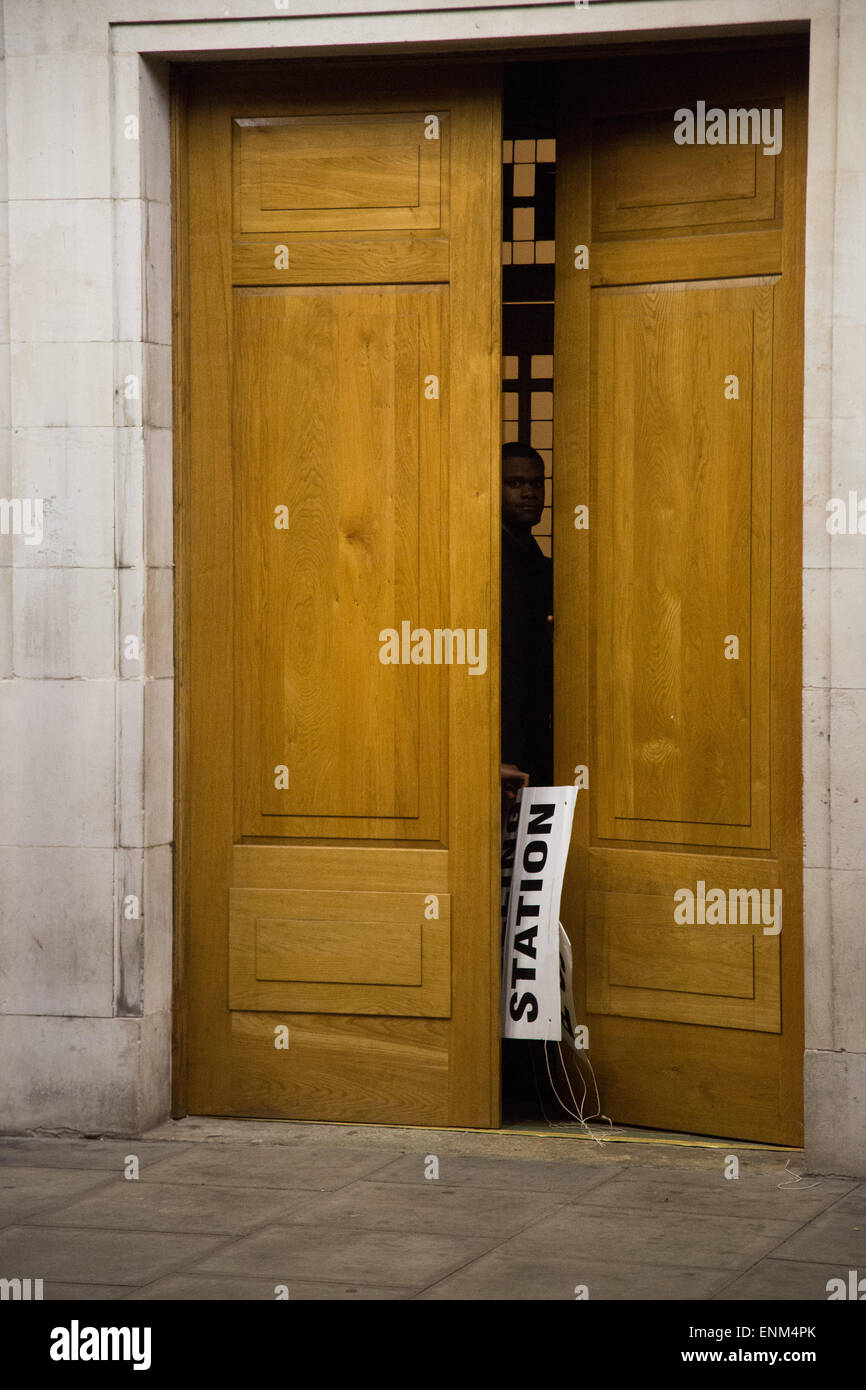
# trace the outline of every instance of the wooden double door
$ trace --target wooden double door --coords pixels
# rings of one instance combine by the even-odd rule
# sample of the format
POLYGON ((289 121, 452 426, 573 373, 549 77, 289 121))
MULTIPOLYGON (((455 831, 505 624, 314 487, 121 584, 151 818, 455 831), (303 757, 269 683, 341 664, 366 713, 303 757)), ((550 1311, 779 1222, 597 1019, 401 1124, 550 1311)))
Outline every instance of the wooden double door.
MULTIPOLYGON (((497 67, 221 68, 183 74, 176 101, 178 689, 176 1108, 194 1113, 489 1128, 499 1122, 498 740, 501 86, 497 67)), ((557 235, 554 421, 555 725, 557 781, 586 767, 589 787, 580 793, 562 915, 575 947, 575 989, 606 1113, 622 1122, 789 1143, 800 1137, 802 1039, 799 657, 803 71, 795 50, 778 54, 551 66, 563 92, 557 140, 557 235), (759 143, 680 145, 672 139, 672 111, 710 97, 706 105, 783 110, 783 150, 766 156, 759 143), (675 893, 781 889, 785 929, 675 921, 675 893)))

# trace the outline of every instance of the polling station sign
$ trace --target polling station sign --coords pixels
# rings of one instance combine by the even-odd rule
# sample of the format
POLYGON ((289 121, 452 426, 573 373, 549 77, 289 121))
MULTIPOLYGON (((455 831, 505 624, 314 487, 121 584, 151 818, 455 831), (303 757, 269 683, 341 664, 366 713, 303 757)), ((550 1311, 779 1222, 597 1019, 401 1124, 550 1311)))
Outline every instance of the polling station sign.
POLYGON ((508 879, 508 893, 502 957, 502 1035, 507 1038, 560 1040, 562 1033, 562 1001, 560 983, 560 936, 559 909, 564 872, 570 841, 577 789, 573 787, 526 788, 522 791, 512 851, 507 828, 503 852, 503 890, 508 879))

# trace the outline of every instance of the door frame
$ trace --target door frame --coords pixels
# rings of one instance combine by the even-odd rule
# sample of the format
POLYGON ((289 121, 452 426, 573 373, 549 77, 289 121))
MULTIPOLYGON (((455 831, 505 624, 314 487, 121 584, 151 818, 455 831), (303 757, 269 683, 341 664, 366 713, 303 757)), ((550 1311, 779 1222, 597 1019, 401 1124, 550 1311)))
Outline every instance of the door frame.
MULTIPOLYGON (((172 264, 173 485, 175 564, 174 656, 175 660, 173 930, 172 947, 173 990, 171 1016, 172 1039, 171 1114, 176 1117, 187 1114, 186 1079, 188 1036, 187 954, 188 908, 184 868, 187 862, 188 798, 188 682, 185 661, 187 652, 190 509, 188 491, 189 430, 185 390, 189 367, 185 287, 188 268, 184 222, 186 215, 183 172, 186 167, 186 80, 191 65, 172 63, 170 101, 172 264)), ((508 52, 492 47, 464 55, 467 62, 561 61, 570 58, 606 61, 612 56, 612 43, 603 43, 593 50, 569 48, 568 43, 553 38, 541 49, 518 49, 508 52)), ((379 52, 361 49, 351 57, 276 59, 272 50, 268 57, 242 60, 276 64, 284 68, 291 62, 325 74, 395 65, 408 67, 419 61, 417 54, 394 60, 379 52)), ((754 47, 755 40, 734 36, 705 39, 692 37, 684 39, 669 36, 651 45, 649 51, 661 53, 688 45, 690 52, 712 55, 740 45, 754 47)), ((493 1010, 491 1094, 494 1113, 499 1114, 499 1014, 497 997, 493 1010)), ((617 43, 616 54, 648 53, 647 43, 617 43)), ((760 42, 770 47, 790 43, 790 34, 762 36, 760 42)), ((444 51, 425 61, 446 68, 455 56, 444 51)), ((498 855, 492 856, 489 868, 492 883, 499 881, 498 855)), ((498 718, 498 664, 491 683, 498 718)), ((497 938, 499 927, 498 905, 494 898, 492 913, 497 938)), ((498 817, 498 793, 490 797, 498 817)), ((498 617, 498 593, 492 606, 498 617)), ((226 60, 215 57, 212 67, 226 60)), ((492 837, 498 851, 498 836, 492 837)))

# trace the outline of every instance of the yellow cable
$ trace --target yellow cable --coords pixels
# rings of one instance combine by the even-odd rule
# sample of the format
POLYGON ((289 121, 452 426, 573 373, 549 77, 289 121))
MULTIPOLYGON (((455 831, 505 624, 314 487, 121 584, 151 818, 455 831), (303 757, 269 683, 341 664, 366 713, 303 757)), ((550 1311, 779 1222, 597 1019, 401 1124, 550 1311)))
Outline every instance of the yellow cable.
MULTIPOLYGON (((598 1136, 577 1131, 566 1133, 558 1130, 502 1129, 469 1127, 397 1124, 386 1122, 374 1123, 368 1122, 293 1120, 279 1118, 268 1122, 334 1126, 336 1123, 345 1128, 380 1128, 421 1129, 433 1132, 450 1133, 473 1133, 513 1137, 518 1136, 570 1139, 608 1143, 634 1143, 681 1147, 689 1147, 746 1151, 789 1152, 798 1153, 803 1151, 795 1146, 773 1145, 722 1139, 712 1140, 603 1134, 598 1136)), ((212 1118, 238 1119, 238 1116, 216 1117, 212 1118)), ((242 1117, 264 1119, 269 1117, 242 1117)))

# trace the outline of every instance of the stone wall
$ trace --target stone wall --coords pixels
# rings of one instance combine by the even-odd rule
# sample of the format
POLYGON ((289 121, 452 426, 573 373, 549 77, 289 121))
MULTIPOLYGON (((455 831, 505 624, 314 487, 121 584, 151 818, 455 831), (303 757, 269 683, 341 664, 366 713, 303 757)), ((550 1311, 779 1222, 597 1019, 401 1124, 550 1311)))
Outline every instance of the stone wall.
POLYGON ((807 1159, 814 1169, 866 1175, 866 806, 866 536, 828 536, 826 500, 866 488, 866 185, 862 100, 866 74, 866 7, 858 0, 623 0, 584 7, 544 3, 474 5, 454 0, 359 0, 336 7, 323 0, 258 0, 4 0, 0 89, 0 288, 0 497, 44 500, 43 537, 0 536, 0 1128, 137 1132, 168 1114, 170 1062, 173 679, 172 625, 171 328, 168 60, 177 57, 404 48, 483 46, 719 32, 754 23, 810 21, 812 50, 807 203, 804 592, 804 785, 807 1033, 806 1076, 807 1159), (141 656, 128 655, 130 636, 141 641, 141 656))

